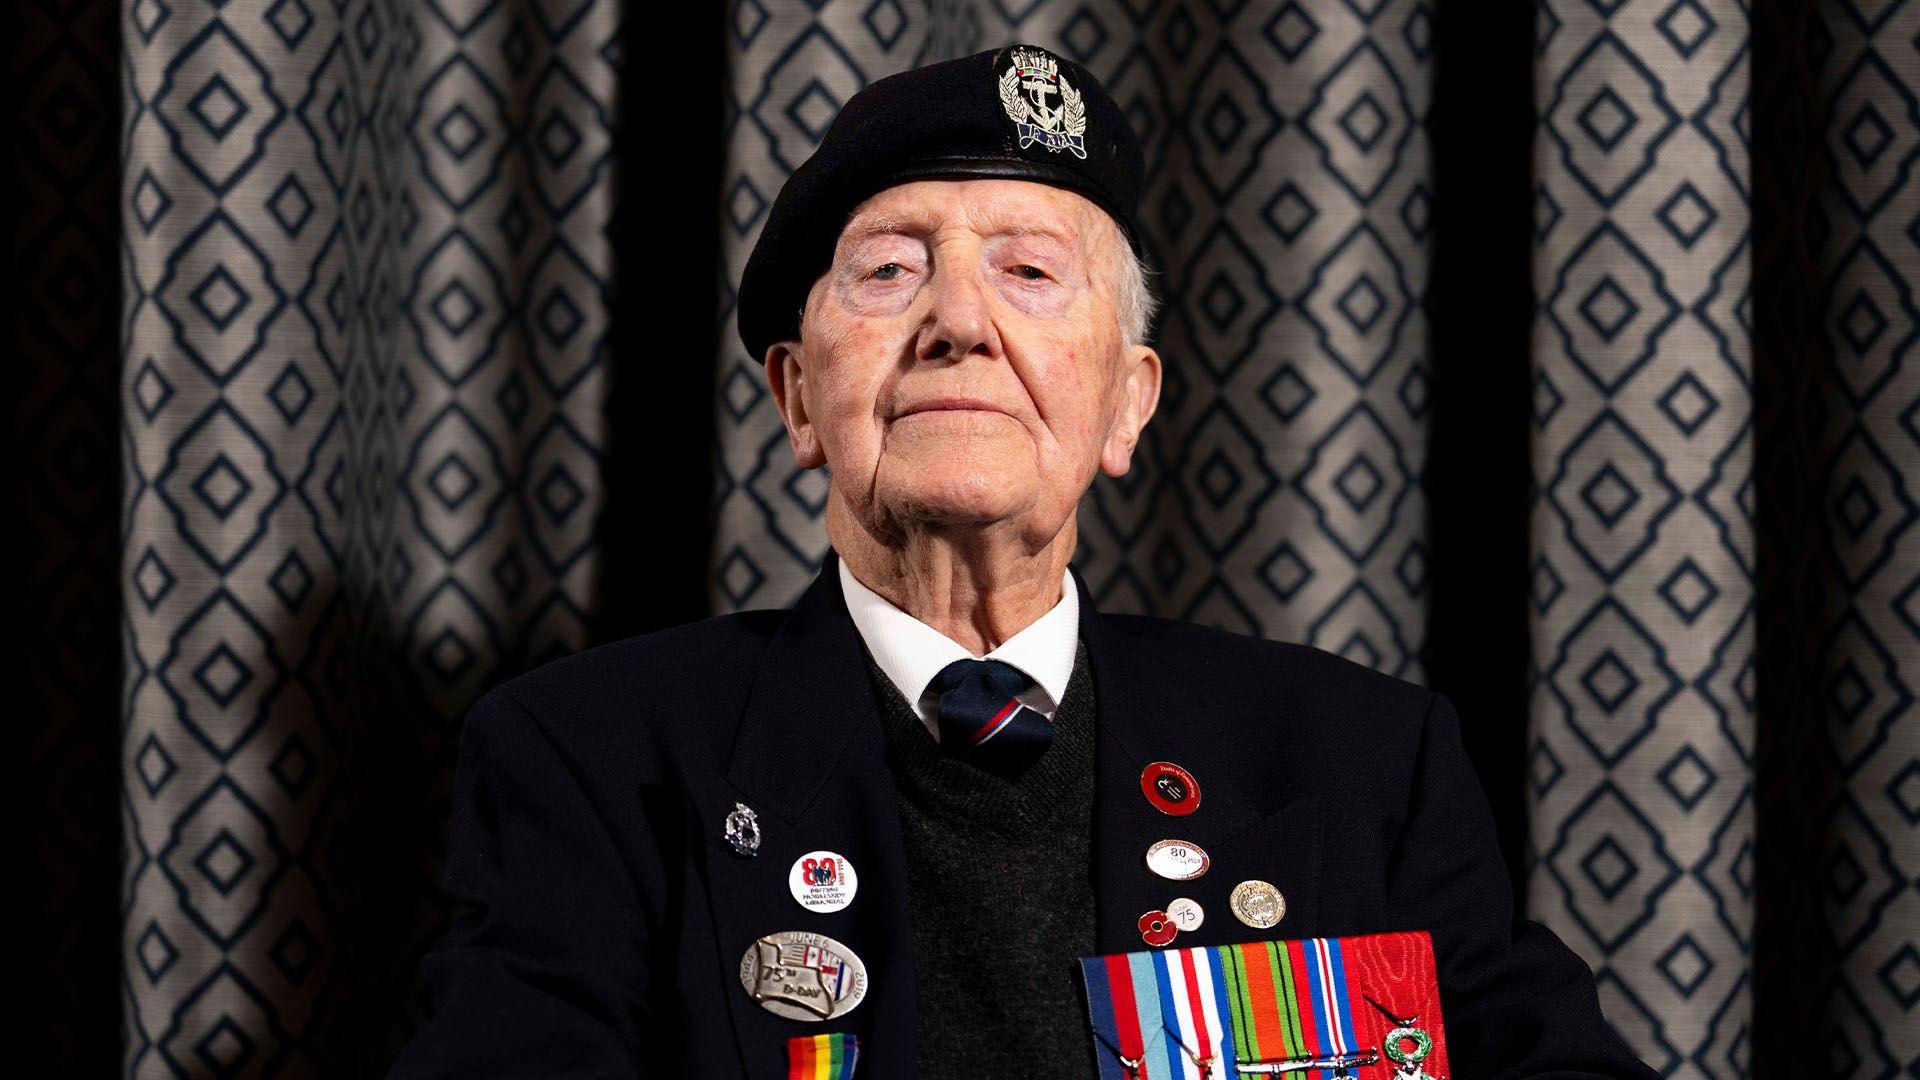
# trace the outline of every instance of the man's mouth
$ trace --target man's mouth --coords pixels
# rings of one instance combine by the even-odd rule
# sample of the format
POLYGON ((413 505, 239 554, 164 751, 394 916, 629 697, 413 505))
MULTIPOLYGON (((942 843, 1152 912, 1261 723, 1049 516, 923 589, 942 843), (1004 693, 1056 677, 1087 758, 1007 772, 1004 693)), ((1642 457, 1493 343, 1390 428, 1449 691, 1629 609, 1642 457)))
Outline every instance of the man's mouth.
POLYGON ((944 411, 971 411, 1005 413, 1004 409, 980 399, 954 396, 927 399, 910 405, 896 414, 896 419, 923 412, 944 411))

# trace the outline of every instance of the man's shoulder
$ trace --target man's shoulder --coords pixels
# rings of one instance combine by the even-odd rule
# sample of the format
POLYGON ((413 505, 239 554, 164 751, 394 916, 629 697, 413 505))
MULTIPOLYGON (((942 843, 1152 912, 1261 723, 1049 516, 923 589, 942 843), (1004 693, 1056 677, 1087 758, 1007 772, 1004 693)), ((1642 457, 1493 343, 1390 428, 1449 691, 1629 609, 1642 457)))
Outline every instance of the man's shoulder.
POLYGON ((781 610, 765 609, 719 615, 602 644, 556 659, 508 679, 488 691, 475 706, 476 714, 504 708, 530 716, 556 741, 668 745, 724 741, 731 736, 731 724, 714 724, 715 717, 738 712, 752 680, 740 676, 752 671, 786 614, 781 610))
POLYGON ((1359 699, 1394 706, 1426 707, 1432 693, 1421 685, 1315 645, 1261 637, 1219 627, 1154 615, 1102 615, 1115 640, 1124 644, 1130 653, 1171 670, 1183 671, 1210 687, 1249 683, 1335 701, 1359 699))
POLYGON ((626 692, 643 686, 654 692, 707 683, 711 678, 738 673, 743 658, 758 658, 788 613, 774 608, 718 615, 601 644, 550 661, 502 683, 498 689, 539 701, 563 701, 579 693, 626 692))
POLYGON ((1182 730, 1190 737, 1227 743, 1250 760, 1305 760, 1331 774, 1362 768, 1378 771, 1380 761, 1412 760, 1436 695, 1423 686, 1313 645, 1263 638, 1205 625, 1147 616, 1113 616, 1106 626, 1126 685, 1139 687, 1144 679, 1177 687, 1200 707, 1182 720, 1182 730))

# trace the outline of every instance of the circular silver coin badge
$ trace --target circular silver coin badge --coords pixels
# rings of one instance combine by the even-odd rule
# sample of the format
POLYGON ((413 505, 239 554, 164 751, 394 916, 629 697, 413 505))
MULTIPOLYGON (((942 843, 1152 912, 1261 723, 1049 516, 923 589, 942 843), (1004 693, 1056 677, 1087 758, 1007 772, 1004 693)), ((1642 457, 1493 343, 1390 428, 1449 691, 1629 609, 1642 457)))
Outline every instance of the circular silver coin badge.
POLYGON ((1231 891, 1229 903, 1234 915, 1244 924, 1257 929, 1264 929, 1276 925, 1284 916, 1286 909, 1284 898, 1276 887, 1265 881, 1254 879, 1241 882, 1231 891))
POLYGON ((762 936, 750 945, 741 959, 739 972, 742 985, 758 1004, 775 1014, 792 1020, 816 1022, 843 1016, 859 1005, 868 991, 867 972, 861 959, 850 948, 824 935, 802 931, 784 931, 762 936))

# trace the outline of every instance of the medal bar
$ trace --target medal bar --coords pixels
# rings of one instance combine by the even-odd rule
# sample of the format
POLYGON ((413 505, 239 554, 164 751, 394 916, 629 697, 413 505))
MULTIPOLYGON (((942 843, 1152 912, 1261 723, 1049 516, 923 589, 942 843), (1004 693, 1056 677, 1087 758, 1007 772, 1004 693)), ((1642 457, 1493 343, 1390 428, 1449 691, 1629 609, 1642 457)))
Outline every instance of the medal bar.
POLYGON ((1314 1070, 1333 1069, 1345 1070, 1356 1066, 1376 1064, 1379 1060, 1379 1051, 1374 1048, 1366 1048, 1358 1051, 1237 1063, 1234 1067, 1239 1074, 1274 1075, 1314 1070))

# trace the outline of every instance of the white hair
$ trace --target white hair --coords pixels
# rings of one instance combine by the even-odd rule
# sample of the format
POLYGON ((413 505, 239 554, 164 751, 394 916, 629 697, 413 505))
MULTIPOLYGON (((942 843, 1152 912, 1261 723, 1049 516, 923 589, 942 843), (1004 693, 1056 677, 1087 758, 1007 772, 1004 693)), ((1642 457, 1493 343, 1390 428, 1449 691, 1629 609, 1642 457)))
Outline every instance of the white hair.
POLYGON ((1129 345, 1145 344, 1150 333, 1152 321, 1157 311, 1158 302, 1149 284, 1149 271, 1144 260, 1128 243, 1116 222, 1114 226, 1121 264, 1116 280, 1116 306, 1123 335, 1129 345))

